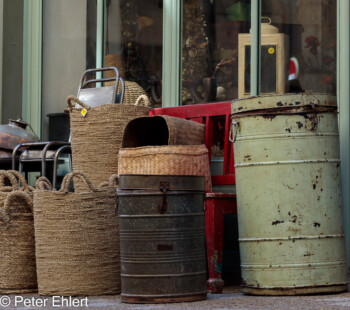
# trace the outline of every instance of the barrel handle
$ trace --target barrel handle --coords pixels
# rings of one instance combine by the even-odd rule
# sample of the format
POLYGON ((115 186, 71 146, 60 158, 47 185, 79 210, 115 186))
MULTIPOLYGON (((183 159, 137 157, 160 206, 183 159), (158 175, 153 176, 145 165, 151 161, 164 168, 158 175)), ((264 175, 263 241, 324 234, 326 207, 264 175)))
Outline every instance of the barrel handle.
POLYGON ((238 131, 239 133, 240 127, 239 122, 237 121, 232 120, 229 134, 229 141, 233 143, 235 143, 237 136, 238 131))
POLYGON ((159 204, 158 207, 159 214, 164 214, 167 210, 167 198, 166 194, 167 192, 170 188, 170 186, 169 182, 165 181, 161 181, 159 187, 160 191, 163 193, 162 200, 159 204))

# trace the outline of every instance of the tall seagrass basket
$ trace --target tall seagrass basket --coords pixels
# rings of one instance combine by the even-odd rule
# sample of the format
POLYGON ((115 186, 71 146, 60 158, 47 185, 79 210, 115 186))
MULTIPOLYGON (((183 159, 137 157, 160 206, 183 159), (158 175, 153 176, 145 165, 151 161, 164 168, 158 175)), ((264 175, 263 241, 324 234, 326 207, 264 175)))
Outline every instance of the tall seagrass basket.
POLYGON ((119 219, 115 212, 116 198, 115 187, 95 188, 85 175, 79 172, 73 172, 64 177, 60 191, 51 190, 46 179, 38 179, 34 196, 34 210, 36 245, 36 256, 39 294, 46 295, 95 295, 116 294, 120 293, 119 219), (69 186, 74 176, 84 183, 85 191, 69 192, 69 186))
POLYGON ((33 202, 31 190, 26 181, 19 172, 1 170, 0 173, 0 264, 0 293, 5 294, 14 293, 18 294, 36 292, 37 290, 37 284, 35 254, 34 226, 33 219, 33 202), (19 189, 19 183, 17 177, 21 182, 23 187, 19 189))
MULTIPOLYGON (((124 130, 128 122, 136 117, 148 115, 149 109, 149 99, 145 96, 140 96, 134 105, 114 104, 106 104, 94 107, 90 107, 86 105, 74 96, 69 96, 67 100, 70 113, 72 160, 73 171, 80 171, 86 174, 95 186, 108 179, 113 174, 118 174, 118 153, 121 146, 124 130), (73 108, 72 101, 79 103, 83 108, 73 108), (84 108, 87 113, 82 113, 84 108)), ((81 186, 78 182, 76 185, 81 186)))

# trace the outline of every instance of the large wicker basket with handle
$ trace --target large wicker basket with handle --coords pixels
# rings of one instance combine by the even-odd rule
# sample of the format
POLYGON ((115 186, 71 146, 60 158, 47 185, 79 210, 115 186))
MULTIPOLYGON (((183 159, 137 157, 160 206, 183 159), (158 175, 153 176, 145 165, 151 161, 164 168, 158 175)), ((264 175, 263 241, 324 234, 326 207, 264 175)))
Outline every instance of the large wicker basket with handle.
POLYGON ((0 253, 0 294, 14 293, 18 294, 36 292, 37 288, 36 266, 35 259, 35 251, 34 228, 32 207, 33 203, 31 190, 28 186, 26 181, 19 173, 1 170, 0 173, 0 253), (17 177, 21 180, 23 187, 19 189, 19 184, 17 177))
POLYGON ((73 171, 80 171, 86 174, 95 186, 108 179, 110 175, 118 173, 118 153, 121 146, 124 130, 128 122, 136 117, 148 115, 149 109, 149 99, 145 96, 140 96, 134 105, 114 104, 106 104, 94 107, 90 107, 86 105, 74 96, 69 96, 67 99, 70 114, 71 139, 73 171), (77 102, 82 108, 73 108, 72 101, 77 102), (82 113, 86 111, 86 114, 82 113))
POLYGON ((46 179, 40 178, 37 182, 34 194, 34 210, 36 245, 36 256, 39 294, 48 295, 93 295, 116 294, 120 293, 119 221, 115 211, 116 200, 115 193, 115 187, 108 187, 103 189, 94 187, 84 174, 77 172, 73 172, 64 177, 60 191, 51 190, 46 179), (74 177, 79 178, 85 186, 85 190, 80 192, 69 192, 69 185, 74 177))
POLYGON ((205 188, 206 192, 211 192, 212 188, 209 163, 208 155, 208 151, 205 145, 173 145, 169 146, 150 146, 131 148, 122 148, 119 153, 119 159, 118 168, 119 174, 134 174, 157 175, 184 175, 205 176, 205 188))

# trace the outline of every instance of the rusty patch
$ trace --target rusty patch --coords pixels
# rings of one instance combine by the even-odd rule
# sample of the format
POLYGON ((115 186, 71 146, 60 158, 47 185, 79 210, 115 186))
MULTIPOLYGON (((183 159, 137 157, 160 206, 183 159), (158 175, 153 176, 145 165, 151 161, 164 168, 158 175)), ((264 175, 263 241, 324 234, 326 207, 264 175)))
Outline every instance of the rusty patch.
POLYGON ((283 106, 283 103, 281 102, 277 102, 277 106, 283 106))
POLYGON ((314 255, 313 253, 307 252, 304 254, 304 257, 306 257, 314 255))
POLYGON ((291 129, 290 128, 286 128, 285 130, 290 133, 291 133, 291 129))
POLYGON ((296 223, 297 221, 297 217, 298 216, 294 215, 292 216, 292 220, 289 221, 292 223, 296 223))
POLYGON ((157 250, 160 251, 173 251, 173 245, 171 244, 158 244, 157 246, 157 250))
POLYGON ((277 225, 285 222, 283 221, 275 220, 277 221, 272 222, 272 225, 277 225))
POLYGON ((303 124, 300 122, 296 122, 296 124, 297 124, 299 129, 303 127, 303 124))

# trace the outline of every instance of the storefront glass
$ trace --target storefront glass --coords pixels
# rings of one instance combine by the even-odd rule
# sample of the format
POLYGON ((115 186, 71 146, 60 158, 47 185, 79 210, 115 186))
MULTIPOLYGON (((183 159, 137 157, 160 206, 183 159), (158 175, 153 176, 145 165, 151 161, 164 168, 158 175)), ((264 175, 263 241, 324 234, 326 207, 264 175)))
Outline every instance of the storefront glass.
POLYGON ((54 1, 48 0, 43 0, 43 28, 42 77, 42 107, 43 137, 44 141, 49 139, 49 119, 48 114, 57 113, 63 113, 67 108, 66 97, 69 95, 77 95, 79 85, 82 75, 86 69, 96 68, 96 42, 97 28, 96 24, 97 14, 97 6, 96 1, 78 0, 73 1, 67 0, 54 1))
MULTIPOLYGON (((262 16, 267 18, 262 18, 262 40, 264 36, 264 23, 269 22, 278 29, 278 32, 284 34, 286 42, 285 47, 285 56, 287 63, 287 73, 279 79, 286 79, 284 92, 319 92, 336 93, 336 62, 337 49, 336 51, 337 25, 337 1, 331 0, 300 0, 296 1, 284 0, 262 0, 262 16)), ((261 89, 262 93, 269 92, 268 85, 275 84, 276 75, 273 74, 273 68, 270 64, 274 62, 269 59, 273 56, 269 52, 269 48, 275 48, 275 46, 262 45, 261 56, 261 70, 262 74, 261 79, 261 89)), ((270 35, 265 34, 265 37, 270 35)))
POLYGON ((1 103, 0 107, 1 123, 6 124, 10 118, 15 119, 22 117, 22 81, 23 59, 23 0, 6 1, 2 0, 0 2, 0 72, 1 76, 0 91, 0 97, 1 103))
POLYGON ((248 33, 250 28, 250 21, 251 1, 245 0, 241 1, 227 0, 219 0, 215 1, 205 0, 189 0, 183 2, 182 57, 182 105, 226 101, 232 100, 238 98, 238 33, 248 33))
POLYGON ((105 66, 116 66, 119 70, 122 77, 126 82, 126 88, 134 88, 136 92, 140 86, 149 95, 153 107, 161 106, 162 55, 163 7, 163 0, 147 0, 147 6, 143 0, 108 0, 106 3, 106 31, 105 35, 106 39, 105 52, 105 66))

